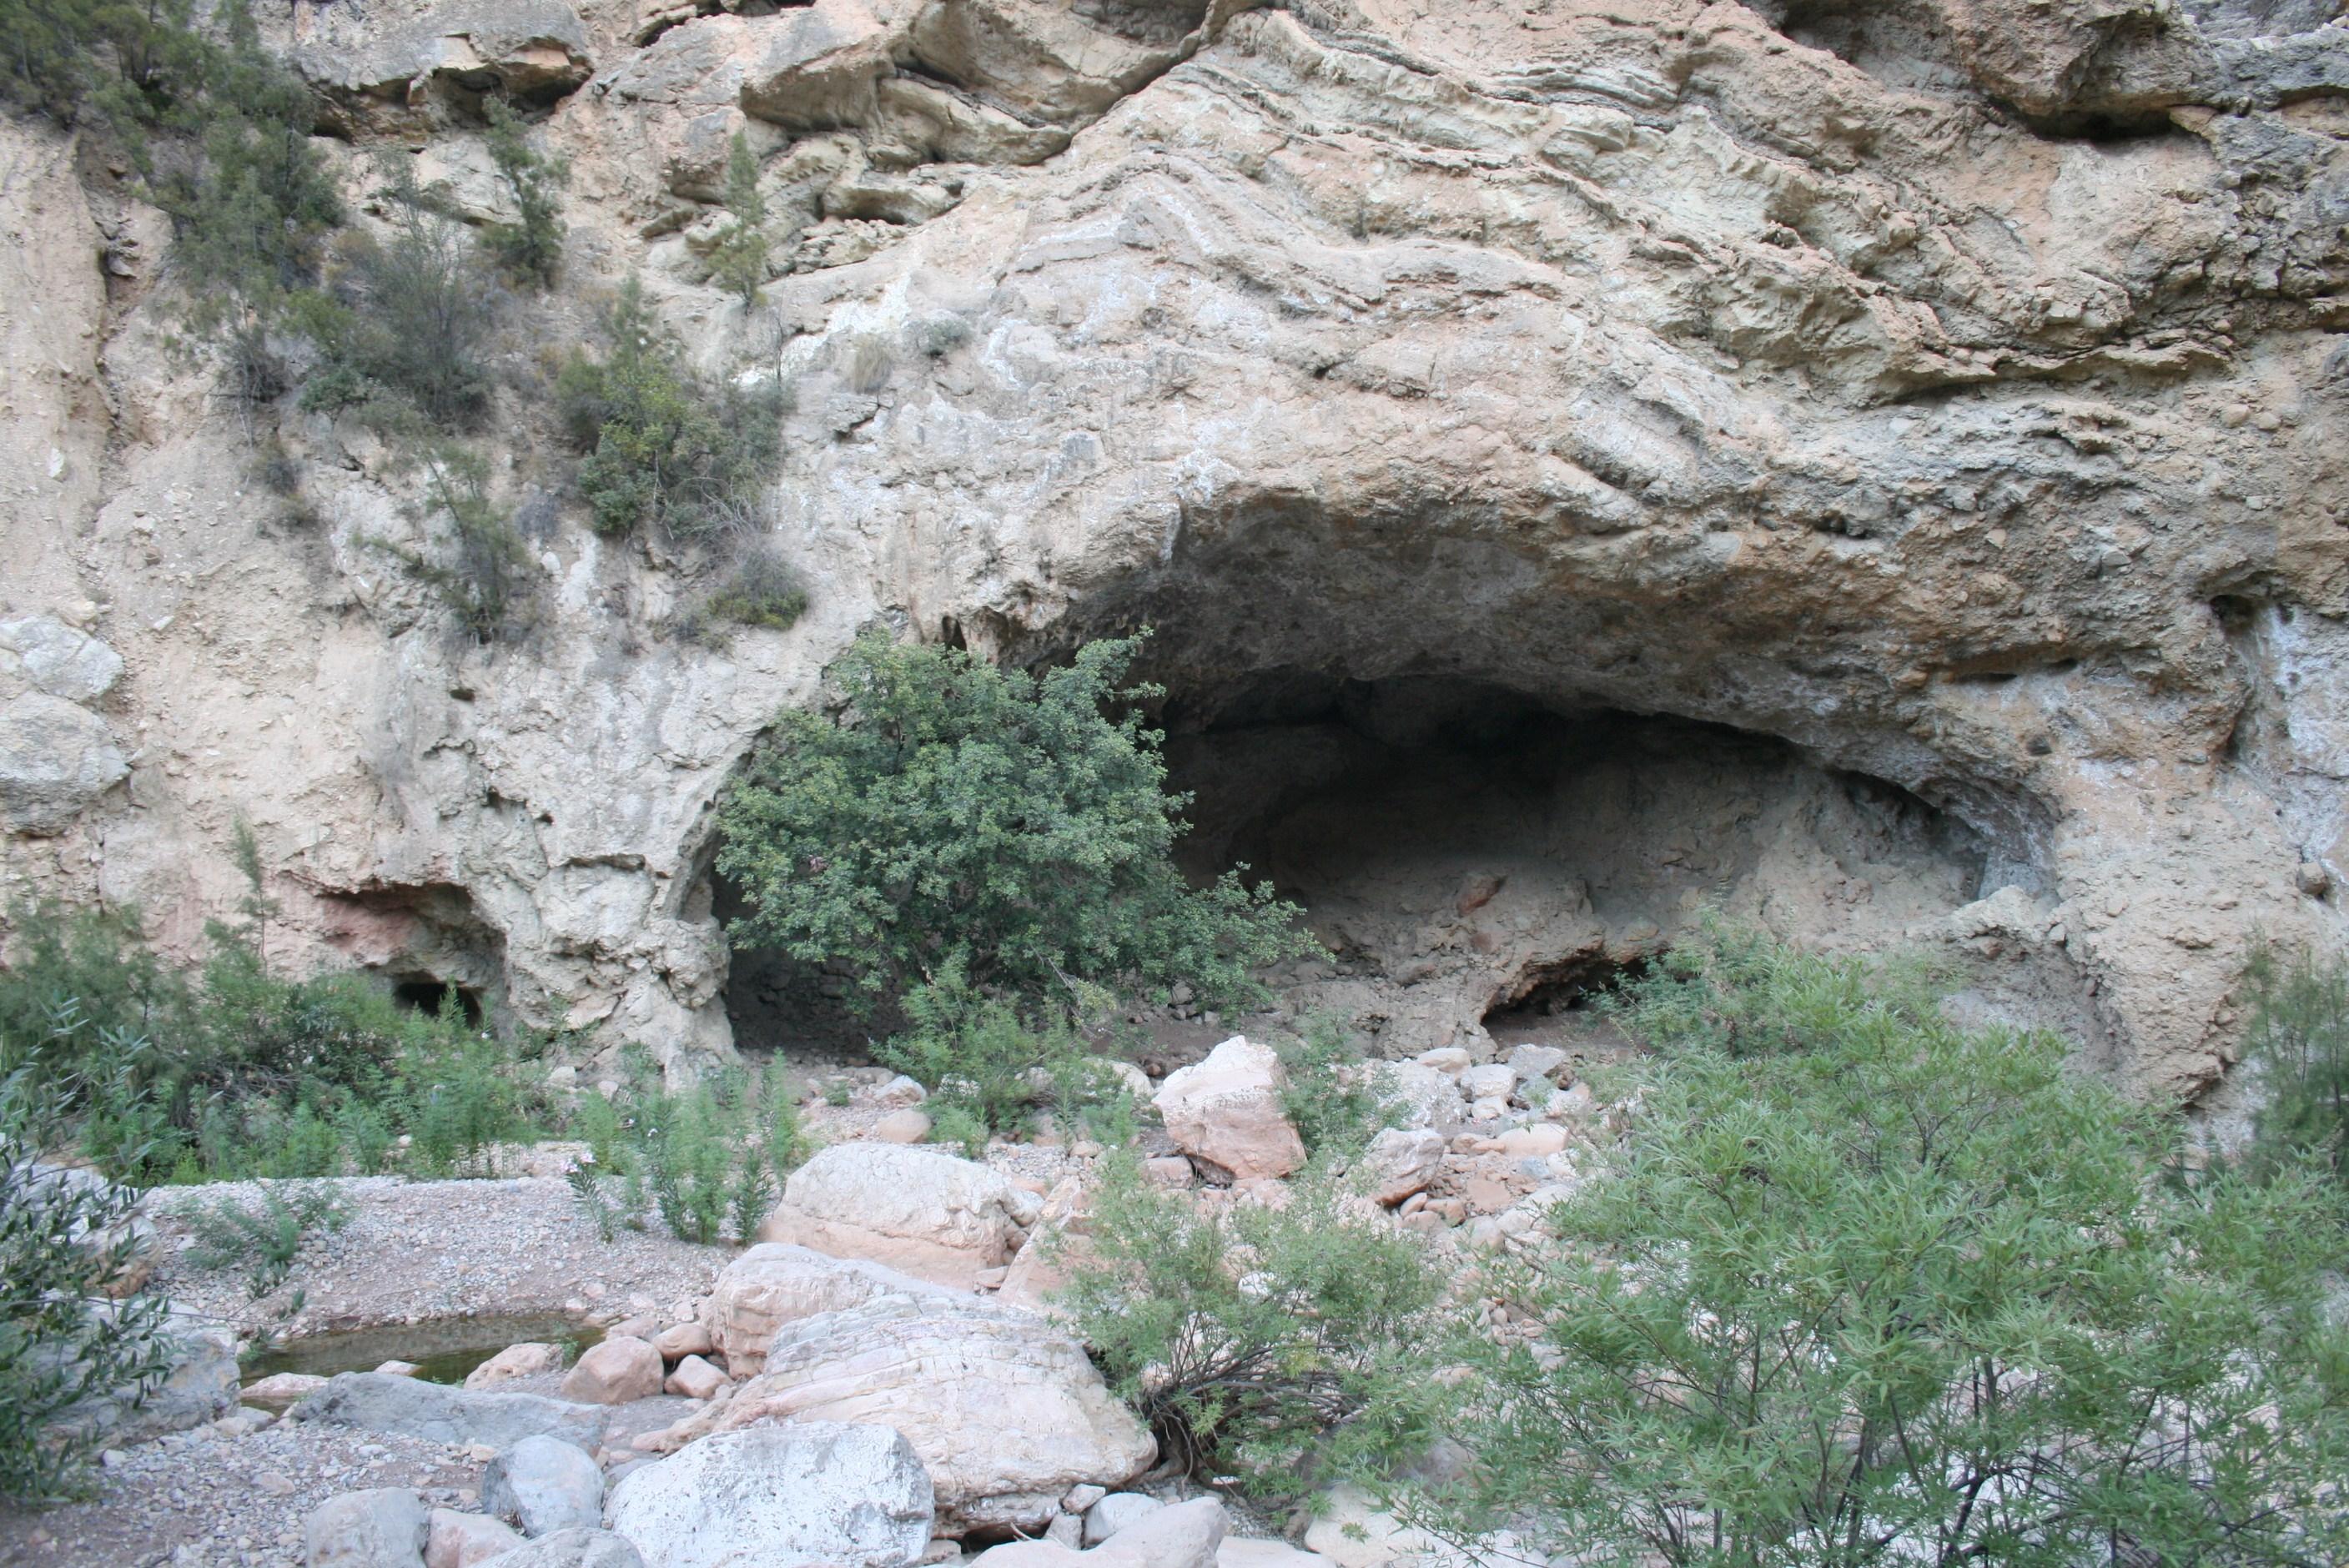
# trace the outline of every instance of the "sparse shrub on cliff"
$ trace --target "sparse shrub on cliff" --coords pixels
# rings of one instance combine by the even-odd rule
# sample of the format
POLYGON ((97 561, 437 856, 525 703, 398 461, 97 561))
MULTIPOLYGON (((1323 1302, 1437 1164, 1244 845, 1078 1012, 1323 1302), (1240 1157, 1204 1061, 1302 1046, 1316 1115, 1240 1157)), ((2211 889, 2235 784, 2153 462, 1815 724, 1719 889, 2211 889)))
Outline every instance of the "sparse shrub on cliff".
POLYGON ((776 946, 806 964, 841 963, 856 975, 855 995, 870 1007, 898 997, 956 965, 974 994, 1037 998, 1065 992, 1065 977, 1112 985, 1190 984, 1213 1005, 1230 1006, 1259 995, 1251 969, 1308 948, 1294 907, 1228 873, 1203 889, 1188 885, 1171 860, 1186 798, 1165 790, 1161 734, 1147 727, 1135 706, 1155 689, 1122 685, 1140 640, 1102 640, 1079 651, 1070 665, 1034 675, 1000 668, 961 651, 865 636, 829 672, 847 701, 841 716, 787 709, 722 804, 720 870, 742 885, 751 907, 733 926, 737 941, 776 946))
POLYGON ((1128 1151, 1107 1157, 1082 1239, 1044 1240, 1072 1272, 1059 1298, 1116 1391, 1153 1426, 1167 1456, 1189 1470, 1237 1474, 1247 1491, 1280 1495, 1365 1464, 1375 1470, 1424 1446, 1429 1437, 1402 1386, 1425 1375, 1416 1352, 1431 1333, 1442 1282, 1420 1244, 1318 1162, 1290 1183, 1278 1204, 1244 1200, 1217 1205, 1150 1181, 1128 1151))
POLYGON ((481 354, 498 312, 498 292, 472 257, 472 242, 462 229, 417 182, 411 163, 395 155, 382 166, 386 182, 379 191, 388 237, 357 230, 341 237, 324 289, 307 293, 294 302, 293 325, 318 346, 324 362, 303 393, 305 407, 331 409, 391 402, 384 415, 395 423, 403 407, 444 432, 476 427, 488 410, 492 381, 481 354))
POLYGON ((556 393, 561 421, 583 457, 578 480, 598 531, 613 537, 653 528, 672 538, 695 539, 719 533, 756 511, 756 499, 780 470, 782 397, 771 384, 751 391, 727 380, 712 384, 691 372, 635 278, 625 283, 605 324, 605 347, 601 358, 574 352, 557 374, 556 393))
POLYGON ((502 99, 489 98, 482 105, 489 122, 487 143, 494 169, 517 212, 516 222, 490 226, 484 242, 510 275, 526 286, 543 290, 553 286, 560 273, 564 233, 559 192, 569 181, 568 163, 533 147, 523 121, 502 99))
POLYGON ((1461 1400, 1456 1435, 1477 1459, 1454 1523, 1540 1516, 1595 1559, 1695 1564, 2307 1563, 2340 1561, 2349 1450, 2349 1338, 2325 1317, 2324 1272, 2342 1262, 2341 1194, 2303 1166, 2260 1185, 2230 1170, 2187 1176, 2172 1117, 2068 1069, 2054 1038, 1952 1026, 1920 973, 1795 952, 1756 935, 1712 930, 1626 985, 1625 1022, 1660 1053, 1616 1168, 1554 1211, 1559 1247, 1485 1284, 1514 1304, 1533 1333, 1502 1346, 1469 1334, 1459 1354, 1479 1369, 1461 1400))
POLYGON ((786 631, 795 624, 809 606, 805 583, 797 571, 770 545, 757 544, 745 549, 736 560, 708 603, 708 612, 730 623, 763 630, 786 631))
POLYGON ((487 460, 471 449, 446 442, 433 445, 424 456, 427 503, 419 515, 446 522, 445 542, 437 554, 383 541, 374 542, 429 585, 472 638, 483 644, 511 638, 527 630, 539 577, 538 566, 507 508, 491 498, 487 460))
POLYGON ((139 1194, 130 1189, 74 1180, 79 1174, 34 1163, 49 1124, 47 1099, 21 1069, 0 1076, 0 1501, 28 1505, 71 1494, 94 1433, 86 1428, 78 1438, 57 1421, 87 1398, 150 1387, 168 1372, 172 1359, 166 1329, 169 1304, 159 1292, 108 1300, 109 1285, 122 1275, 137 1240, 128 1222, 139 1194))
POLYGON ((724 189, 724 203, 733 222, 711 253, 712 280, 737 295, 746 310, 758 303, 760 292, 769 276, 771 243, 764 228, 768 216, 767 203, 758 186, 758 166, 744 132, 737 130, 731 139, 724 189))
POLYGON ((2349 961, 2322 959, 2306 953, 2281 954, 2270 950, 2261 953, 2251 969, 2252 1014, 2245 1057, 2265 1101, 2257 1117, 2250 1161, 2254 1171, 2291 1170, 2313 1159, 2349 1189, 2349 961))

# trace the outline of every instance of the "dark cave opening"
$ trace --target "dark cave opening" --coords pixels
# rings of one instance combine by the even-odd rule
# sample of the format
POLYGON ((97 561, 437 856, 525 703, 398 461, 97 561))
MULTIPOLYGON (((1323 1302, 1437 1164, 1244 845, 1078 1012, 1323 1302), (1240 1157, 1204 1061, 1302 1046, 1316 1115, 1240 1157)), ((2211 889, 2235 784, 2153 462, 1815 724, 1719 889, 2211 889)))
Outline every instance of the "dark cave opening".
POLYGON ((391 991, 396 1003, 409 1010, 437 1018, 445 1016, 453 1003, 468 1027, 480 1028, 486 1015, 481 990, 426 975, 412 975, 394 978, 391 991))

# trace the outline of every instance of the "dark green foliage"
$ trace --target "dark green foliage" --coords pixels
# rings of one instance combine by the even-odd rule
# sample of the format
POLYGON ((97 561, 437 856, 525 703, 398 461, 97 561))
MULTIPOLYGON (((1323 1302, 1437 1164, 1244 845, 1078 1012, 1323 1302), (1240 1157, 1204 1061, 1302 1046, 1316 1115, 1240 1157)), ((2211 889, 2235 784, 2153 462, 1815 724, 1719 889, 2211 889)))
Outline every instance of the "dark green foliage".
MULTIPOLYGON (((1089 1109, 1105 1107, 1123 1090, 1108 1064, 1088 1050, 1083 1032, 1064 1008, 1046 1006, 1031 1013, 1007 998, 984 995, 967 985, 957 959, 949 959, 929 984, 916 987, 904 998, 906 1027, 879 1047, 877 1058, 934 1090, 928 1108, 934 1118, 949 1109, 966 1113, 980 1133, 1019 1131, 1040 1103, 1050 1103, 1061 1120, 1074 1127, 1089 1109)), ((1095 1015, 1108 1011, 1108 995, 1081 982, 1078 1004, 1095 1015)))
POLYGON ((82 1174, 35 1164, 36 1138, 47 1130, 51 1109, 22 1069, 0 1077, 0 1501, 24 1504, 51 1501, 72 1491, 92 1433, 58 1420, 87 1398, 144 1390, 161 1379, 171 1365, 167 1302, 159 1293, 108 1301, 108 1287, 124 1274, 136 1243, 129 1222, 140 1194, 132 1190, 74 1179, 82 1174))
POLYGON ((488 410, 492 380, 481 354, 498 316, 500 295, 475 264, 465 229, 418 185, 411 163, 396 154, 383 166, 387 183, 378 193, 388 236, 356 231, 342 237, 326 289, 296 300, 293 325, 317 344, 324 362, 303 394, 305 407, 333 408, 391 401, 442 431, 463 430, 477 426, 488 410))
POLYGON ((1919 973, 1798 953, 1755 936, 1713 930, 1627 985, 1627 1023, 1661 1053, 1618 1167, 1554 1212, 1560 1248, 1483 1286, 1511 1300, 1538 1336, 1500 1349, 1472 1335, 1462 1351, 1484 1374, 1463 1392, 1458 1436, 1477 1457, 1479 1518, 1536 1511, 1589 1562, 1721 1565, 2332 1563, 2348 1544, 2337 1481, 2349 1471, 2349 1339, 2324 1320, 2323 1272, 2342 1261, 2341 1195, 2303 1168, 2259 1185, 2228 1171, 2184 1181, 2173 1119, 2066 1068, 2054 1038, 1951 1026, 1919 973))
POLYGON ((746 391, 730 381, 709 384, 685 367, 678 346, 658 321, 636 278, 624 285, 605 325, 606 350, 600 359, 574 353, 556 378, 560 415, 573 442, 585 454, 578 478, 599 532, 618 537, 647 528, 674 538, 703 537, 744 527, 757 516, 759 498, 780 469, 781 399, 777 388, 746 391))
POLYGON ((465 1167, 490 1143, 524 1135, 544 1116, 505 1048, 468 1030, 453 1003, 434 1017, 401 1006, 378 985, 353 974, 286 980, 270 974, 253 942, 264 902, 255 891, 243 929, 215 927, 213 954, 199 971, 182 974, 158 964, 129 916, 26 912, 16 923, 24 934, 10 967, 0 973, 0 1075, 23 1072, 46 1108, 47 1135, 133 1182, 370 1173, 382 1169, 398 1130, 414 1138, 402 1168, 429 1175, 465 1167))
POLYGON ((764 229, 768 215, 766 201, 758 186, 758 166, 744 132, 738 129, 730 141, 723 199, 733 222, 719 242, 711 255, 712 279, 738 296, 746 309, 755 305, 770 271, 770 242, 764 229))
POLYGON ((1291 1494, 1301 1488, 1309 1460, 1323 1473, 1383 1466, 1424 1442, 1426 1431, 1403 1416, 1396 1382, 1412 1377, 1410 1353, 1428 1336, 1441 1284, 1418 1243, 1316 1163, 1292 1181, 1284 1206, 1248 1202, 1208 1206, 1147 1180, 1129 1152, 1109 1157, 1082 1243, 1046 1240, 1072 1268, 1071 1283, 1059 1297, 1116 1391, 1154 1426, 1165 1454, 1189 1469, 1237 1473, 1249 1491, 1291 1494))
POLYGON ((490 498, 488 461, 478 453, 449 442, 434 443, 423 459, 427 478, 428 516, 446 522, 446 539, 438 556, 376 541, 434 591, 469 634, 482 644, 514 637, 528 628, 540 575, 535 561, 512 520, 512 511, 490 498))
POLYGON ((526 286, 543 290, 554 285, 560 273, 564 228, 561 221, 561 189, 568 184, 569 171, 566 162, 533 148, 522 119, 501 99, 490 98, 483 105, 489 123, 488 148, 496 171, 516 209, 517 222, 492 226, 485 237, 486 247, 511 276, 526 286))
POLYGON ((679 1239, 705 1244, 729 1239, 747 1245, 780 1191, 781 1183, 810 1152, 786 1076, 778 1066, 762 1072, 734 1070, 674 1093, 639 1080, 621 1109, 607 1104, 598 1096, 585 1097, 574 1131, 590 1144, 589 1156, 568 1173, 574 1192, 607 1238, 619 1222, 639 1223, 641 1201, 647 1196, 661 1221, 679 1239))
POLYGON ((756 545, 743 551, 707 604, 708 614, 732 623, 764 630, 786 631, 797 623, 808 606, 808 593, 799 573, 769 546, 756 545))
POLYGON ((1359 1153, 1381 1130, 1393 1124, 1400 1111, 1383 1101, 1366 1066, 1367 1049, 1333 1014, 1319 1013, 1308 1018, 1303 1037, 1275 1042, 1287 1078, 1282 1092, 1283 1109, 1310 1153, 1330 1152, 1348 1158, 1359 1153))
POLYGON ((347 1221, 348 1213, 330 1188, 312 1184, 264 1189, 257 1205, 250 1206, 226 1195, 199 1205, 186 1216, 194 1241, 190 1260, 204 1269, 241 1268, 246 1273, 249 1293, 257 1300, 283 1284, 309 1233, 321 1227, 338 1232, 347 1221))
POLYGON ((2349 1188, 2349 961, 2320 959, 2305 952, 2282 957, 2267 951, 2255 961, 2251 973, 2253 1008, 2246 1057, 2266 1101, 2258 1116, 2251 1161, 2255 1171, 2292 1170, 2313 1159, 2349 1188))
POLYGON ((1117 986, 1188 982, 1211 1002, 1229 1006, 1259 995, 1251 969, 1309 948, 1293 907, 1227 873, 1206 888, 1189 887, 1170 858, 1185 798, 1166 792, 1160 741, 1132 706, 1148 691, 1120 686, 1139 641, 1098 641, 1041 676, 1000 669, 960 651, 864 637, 832 668, 849 707, 840 718, 787 710, 721 805, 719 869, 743 887, 752 907, 731 929, 737 942, 778 947, 805 964, 843 964, 856 975, 856 997, 874 1007, 929 984, 1014 1001, 1030 1010, 1076 980, 1117 986))

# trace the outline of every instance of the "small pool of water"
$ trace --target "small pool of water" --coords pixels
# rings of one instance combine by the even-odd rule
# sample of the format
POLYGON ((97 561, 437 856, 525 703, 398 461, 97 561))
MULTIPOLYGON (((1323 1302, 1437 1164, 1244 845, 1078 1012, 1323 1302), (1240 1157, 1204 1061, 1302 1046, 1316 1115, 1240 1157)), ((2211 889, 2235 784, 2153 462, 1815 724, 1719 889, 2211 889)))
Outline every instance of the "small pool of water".
POLYGON ((456 1386, 480 1365, 510 1345, 530 1341, 561 1346, 568 1361, 604 1337, 602 1328, 563 1315, 544 1314, 440 1319, 307 1336, 247 1356, 242 1363, 243 1377, 248 1381, 284 1372, 325 1376, 372 1369, 390 1359, 417 1363, 420 1380, 456 1386))

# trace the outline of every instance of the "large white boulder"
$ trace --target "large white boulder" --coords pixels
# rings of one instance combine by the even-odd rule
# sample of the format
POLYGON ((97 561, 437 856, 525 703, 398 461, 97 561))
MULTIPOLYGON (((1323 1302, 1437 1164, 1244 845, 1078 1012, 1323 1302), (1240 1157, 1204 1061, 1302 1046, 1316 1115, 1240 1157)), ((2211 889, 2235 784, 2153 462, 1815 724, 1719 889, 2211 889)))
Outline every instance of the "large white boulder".
POLYGON ((724 1355, 729 1370, 738 1377, 758 1373, 776 1332, 787 1324, 890 1295, 945 1295, 946 1288, 863 1259, 840 1259, 792 1243, 761 1243, 740 1254, 721 1271, 701 1309, 701 1322, 712 1347, 724 1355))
POLYGON ((555 1439, 536 1435, 526 1437, 489 1461, 481 1480, 479 1497, 485 1511, 516 1524, 525 1536, 536 1538, 571 1528, 593 1528, 600 1523, 604 1493, 603 1474, 589 1453, 574 1445, 555 1439))
POLYGON ((1024 1243, 1027 1227, 1041 1211, 1040 1200, 985 1166, 929 1149, 854 1141, 824 1149, 789 1177, 781 1202, 760 1228, 758 1240, 797 1244, 839 1257, 865 1259, 937 1284, 970 1289, 982 1272, 1005 1265, 1024 1243))
POLYGON ((894 1295, 786 1325, 773 1336, 763 1374, 739 1387, 731 1399, 669 1429, 668 1443, 774 1420, 885 1423, 905 1435, 929 1470, 943 1534, 1006 1524, 1035 1529, 1050 1522, 1071 1487, 1089 1483, 1113 1489, 1147 1468, 1157 1455, 1151 1433, 1110 1391, 1079 1344, 1033 1314, 978 1298, 894 1295))
POLYGON ((429 1513, 415 1490, 373 1489, 337 1495, 318 1505, 305 1520, 304 1535, 307 1568, 422 1568, 429 1534, 429 1513))
POLYGON ((1217 1046, 1204 1061, 1168 1075, 1154 1100, 1174 1141, 1185 1152, 1240 1180, 1287 1176, 1304 1163, 1306 1150, 1281 1106, 1284 1076, 1278 1055, 1269 1047, 1237 1035, 1217 1046))
POLYGON ((1157 1509, 1091 1550, 1080 1552, 1049 1541, 1021 1541, 991 1549, 977 1557, 972 1568, 1216 1568, 1227 1522, 1222 1503, 1214 1498, 1197 1498, 1177 1505, 1157 1509))
POLYGON ((611 1492, 605 1522, 658 1568, 790 1568, 796 1564, 837 1564, 843 1568, 903 1568, 922 1554, 930 1538, 933 1487, 921 1461, 905 1438, 888 1427, 815 1420, 757 1425, 712 1436, 626 1476, 611 1492))

